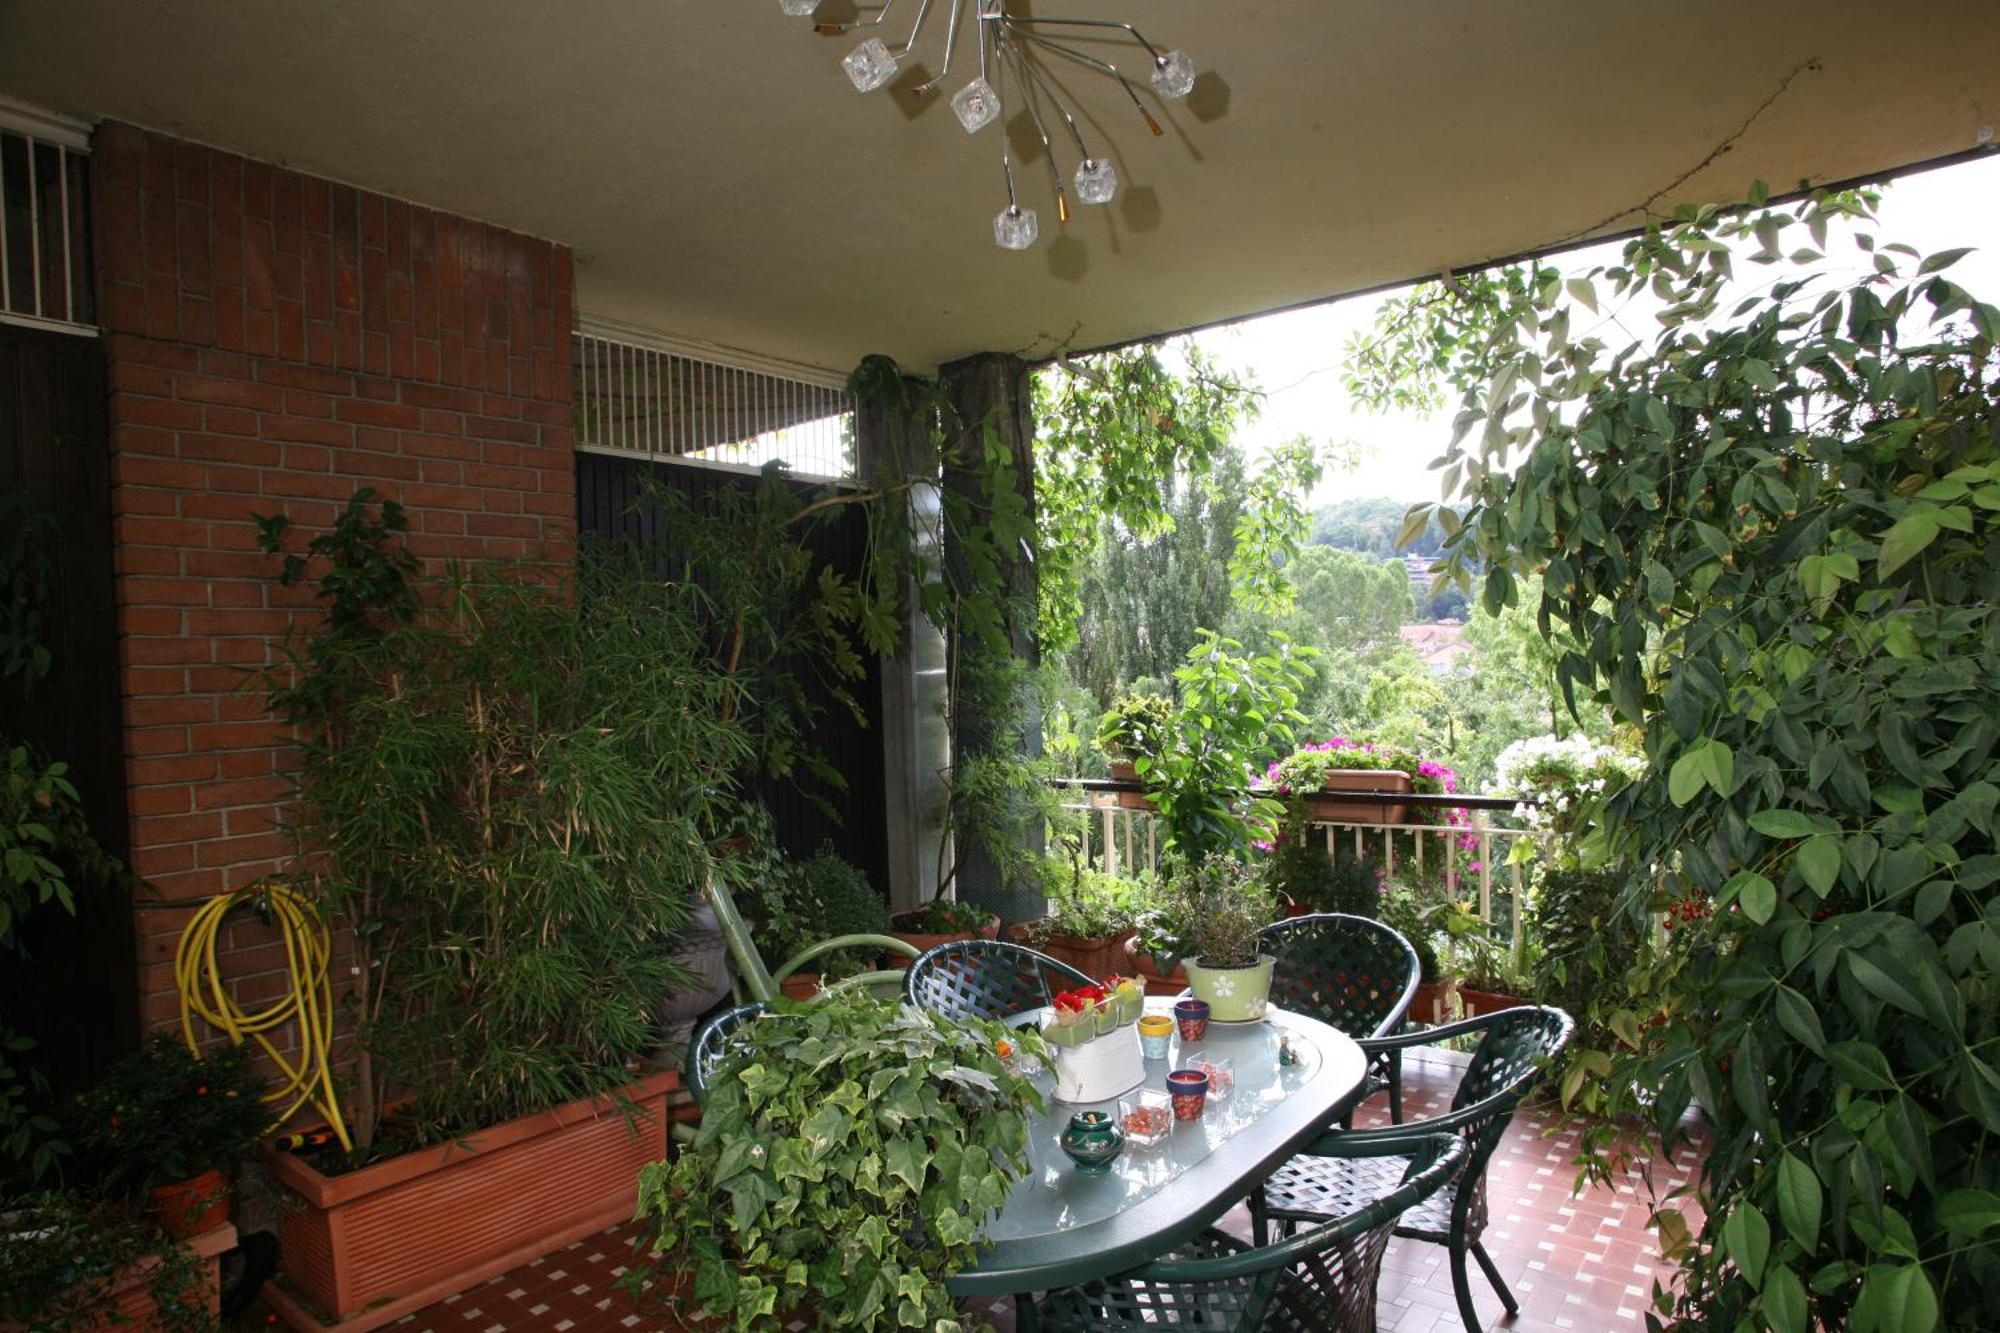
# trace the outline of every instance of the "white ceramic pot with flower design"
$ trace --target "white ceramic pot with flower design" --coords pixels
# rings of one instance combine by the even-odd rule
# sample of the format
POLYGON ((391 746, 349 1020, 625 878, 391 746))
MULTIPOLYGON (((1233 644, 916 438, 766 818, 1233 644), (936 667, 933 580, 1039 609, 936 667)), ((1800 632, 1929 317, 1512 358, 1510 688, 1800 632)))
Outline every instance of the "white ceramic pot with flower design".
POLYGON ((1258 1020, 1265 1017, 1275 961, 1272 956, 1260 955, 1256 964, 1246 967, 1208 967, 1203 959, 1185 959, 1182 964, 1187 972, 1190 990, 1194 997, 1209 1004, 1211 1021, 1238 1022, 1258 1020))

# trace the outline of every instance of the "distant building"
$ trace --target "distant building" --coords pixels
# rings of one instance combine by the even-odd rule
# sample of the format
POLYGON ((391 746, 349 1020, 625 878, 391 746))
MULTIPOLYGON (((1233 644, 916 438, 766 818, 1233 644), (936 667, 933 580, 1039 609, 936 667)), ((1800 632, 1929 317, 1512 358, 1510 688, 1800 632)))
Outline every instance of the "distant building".
POLYGON ((1459 621, 1445 621, 1434 623, 1405 625, 1398 631, 1402 641, 1410 647, 1435 675, 1449 675, 1461 669, 1461 659, 1471 652, 1471 646, 1462 641, 1466 625, 1459 621))

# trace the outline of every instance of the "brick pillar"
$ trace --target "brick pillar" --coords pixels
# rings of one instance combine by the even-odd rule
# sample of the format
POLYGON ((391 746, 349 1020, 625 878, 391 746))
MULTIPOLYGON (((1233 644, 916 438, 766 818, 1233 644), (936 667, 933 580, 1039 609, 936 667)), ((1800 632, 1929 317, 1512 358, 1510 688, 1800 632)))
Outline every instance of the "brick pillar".
MULTIPOLYGON (((448 557, 570 559, 574 537, 570 354, 572 259, 566 247, 113 122, 98 131, 93 160, 97 263, 109 366, 116 574, 133 868, 154 890, 137 904, 141 1008, 147 1027, 176 1019, 171 963, 175 941, 194 904, 276 871, 287 843, 276 825, 296 751, 244 680, 299 616, 316 614, 309 593, 276 585, 274 562, 256 551, 253 513, 283 513, 307 530, 324 527, 355 490, 367 485, 411 511, 410 547, 433 567, 448 557)), ((284 959, 255 920, 234 925, 226 967, 247 1000, 277 993, 284 959)))

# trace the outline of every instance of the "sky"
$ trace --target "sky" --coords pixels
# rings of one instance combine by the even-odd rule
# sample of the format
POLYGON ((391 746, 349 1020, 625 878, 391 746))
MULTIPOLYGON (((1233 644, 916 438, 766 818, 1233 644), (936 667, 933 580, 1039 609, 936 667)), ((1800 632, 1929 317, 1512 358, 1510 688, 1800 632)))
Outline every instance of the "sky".
MULTIPOLYGON (((1250 374, 1266 393, 1260 418, 1238 429, 1238 439, 1252 458, 1279 442, 1302 433, 1324 441, 1353 440, 1362 454, 1353 471, 1329 472, 1312 501, 1318 506, 1341 499, 1384 496, 1406 502, 1438 499, 1437 476, 1427 467, 1449 441, 1450 407, 1430 419, 1413 413, 1375 414, 1353 405, 1342 388, 1341 355, 1350 336, 1369 327, 1388 292, 1257 318, 1198 333, 1194 341, 1227 367, 1250 374)), ((1985 157, 1900 178, 1885 188, 1874 233, 1879 243, 1903 242, 1926 254, 1963 246, 1981 246, 1950 270, 1955 281, 1983 300, 2000 302, 2000 151, 1985 157)), ((1615 261, 1620 242, 1574 251, 1553 261, 1567 273, 1615 261)))

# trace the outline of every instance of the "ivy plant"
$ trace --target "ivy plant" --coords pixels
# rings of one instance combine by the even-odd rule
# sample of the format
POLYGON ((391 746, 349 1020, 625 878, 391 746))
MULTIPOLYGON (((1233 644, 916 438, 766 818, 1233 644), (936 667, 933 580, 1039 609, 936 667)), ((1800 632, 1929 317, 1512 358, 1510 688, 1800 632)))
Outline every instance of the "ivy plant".
POLYGON ((1612 1108, 1644 1113, 1670 1142, 1694 1100, 1712 1127, 1694 1231, 1670 1208, 1656 1220, 1685 1269, 1655 1319, 1714 1329, 1972 1330, 2000 1325, 2000 901, 2000 418, 2000 313, 1947 276, 1962 251, 1928 256, 1874 240, 1866 197, 1822 194, 1782 209, 1765 208, 1760 187, 1747 209, 1685 208, 1626 245, 1617 264, 1568 278, 1550 273, 1506 290, 1478 336, 1445 353, 1461 395, 1454 442, 1440 464, 1456 501, 1412 512, 1413 527, 1438 519, 1453 536, 1446 573, 1479 583, 1489 610, 1515 602, 1525 573, 1540 573, 1540 626, 1570 634, 1556 674, 1572 708, 1607 708, 1642 733, 1646 772, 1611 800, 1603 832, 1629 864, 1665 869, 1690 946, 1655 1023, 1629 1023, 1606 1085, 1612 1108), (1612 347, 1600 331, 1647 312, 1659 330, 1650 343, 1612 347), (1785 259, 1793 271, 1736 282, 1785 259))
POLYGON ((1039 1035, 981 1021, 960 1022, 846 991, 809 1006, 783 1008, 746 1026, 706 1096, 697 1140, 674 1160, 647 1166, 640 1177, 639 1216, 657 1225, 657 1289, 671 1310, 742 1330, 779 1328, 789 1316, 805 1315, 820 1329, 918 1328, 953 1333, 961 1326, 945 1280, 977 1259, 979 1227, 1027 1167, 1027 1115, 1042 1099, 997 1050, 1041 1047, 1039 1035))

